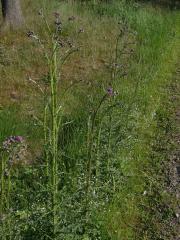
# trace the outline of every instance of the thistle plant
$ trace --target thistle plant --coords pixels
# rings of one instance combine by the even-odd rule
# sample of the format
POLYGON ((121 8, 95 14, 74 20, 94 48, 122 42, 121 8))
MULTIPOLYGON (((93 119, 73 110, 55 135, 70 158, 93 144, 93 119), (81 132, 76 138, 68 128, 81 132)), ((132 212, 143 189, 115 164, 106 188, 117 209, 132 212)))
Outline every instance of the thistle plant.
POLYGON ((129 42, 129 38, 134 40, 134 35, 129 37, 131 33, 127 25, 124 22, 120 24, 120 29, 116 39, 114 51, 114 55, 112 57, 109 87, 106 88, 106 94, 97 102, 95 107, 89 117, 88 122, 87 147, 87 163, 86 186, 86 197, 87 211, 90 200, 89 192, 90 193, 92 175, 94 174, 95 176, 96 187, 102 188, 101 186, 102 182, 98 182, 98 178, 103 176, 103 178, 106 184, 110 184, 107 182, 112 182, 114 191, 115 191, 116 187, 116 183, 114 179, 113 172, 113 164, 112 157, 113 153, 112 152, 114 141, 113 137, 115 121, 114 117, 115 109, 120 106, 120 104, 117 95, 119 94, 115 91, 118 81, 123 79, 127 74, 127 69, 126 62, 124 59, 128 59, 130 54, 133 52, 128 50, 134 42, 134 41, 129 42), (104 159, 102 159, 102 148, 102 139, 105 139, 106 145, 103 150, 106 149, 106 154, 104 154, 104 159), (93 170, 95 165, 95 171, 93 170), (102 168, 104 165, 104 170, 102 168), (105 170, 104 174, 102 172, 105 170), (106 165, 105 162, 105 158, 106 160, 106 165))
MULTIPOLYGON (((58 186, 61 181, 61 174, 60 169, 62 168, 61 155, 59 143, 59 133, 62 127, 62 121, 63 111, 62 100, 59 96, 59 90, 62 90, 60 83, 61 83, 61 73, 62 67, 71 54, 78 51, 79 47, 75 47, 74 43, 70 41, 68 37, 63 37, 63 24, 59 13, 55 12, 54 15, 54 31, 50 26, 42 10, 39 14, 41 16, 45 25, 46 30, 48 34, 48 40, 43 41, 31 31, 28 34, 28 36, 36 40, 40 45, 44 51, 49 71, 47 85, 43 88, 39 87, 39 88, 43 94, 44 102, 44 115, 42 124, 44 133, 44 153, 46 164, 46 175, 48 179, 47 187, 47 191, 50 192, 50 203, 51 201, 49 212, 51 216, 52 230, 52 234, 53 239, 56 239, 58 234, 57 231, 58 222, 61 217, 59 214, 60 208, 58 198, 60 194, 58 186)), ((76 17, 70 17, 67 21, 74 21, 76 17)))
MULTIPOLYGON (((65 25, 62 20, 59 13, 55 12, 53 25, 48 22, 42 10, 38 15, 40 15, 45 25, 46 39, 42 39, 32 31, 29 31, 27 35, 32 39, 37 42, 42 49, 45 57, 48 68, 48 72, 46 80, 42 85, 31 79, 31 82, 35 83, 42 95, 43 103, 43 119, 38 121, 43 128, 44 138, 44 156, 45 166, 44 175, 47 179, 46 186, 47 195, 46 208, 48 220, 50 222, 52 231, 47 235, 53 239, 57 239, 60 234, 60 226, 63 225, 63 216, 60 214, 64 211, 61 207, 62 200, 64 197, 64 192, 67 187, 64 181, 64 175, 68 175, 65 171, 63 159, 64 159, 64 152, 60 136, 63 131, 63 126, 69 124, 69 122, 63 123, 64 112, 63 101, 67 92, 75 83, 71 84, 67 89, 63 90, 61 85, 62 79, 61 75, 63 66, 72 53, 78 51, 79 47, 76 47, 75 38, 71 38, 65 31, 65 25)), ((87 145, 81 147, 86 149, 86 162, 79 162, 80 169, 78 171, 81 177, 80 183, 84 188, 82 204, 83 212, 85 212, 85 224, 87 229, 89 219, 90 204, 94 194, 101 189, 105 192, 107 187, 113 182, 113 190, 116 184, 111 168, 113 164, 111 160, 112 156, 112 146, 114 142, 112 141, 114 128, 113 127, 114 120, 113 115, 114 108, 118 105, 115 88, 116 88, 116 81, 126 75, 126 72, 122 72, 122 67, 118 62, 120 56, 125 56, 126 42, 119 52, 119 44, 126 31, 125 26, 118 36, 115 45, 115 56, 113 56, 113 60, 111 68, 111 77, 107 87, 106 85, 104 94, 101 95, 98 101, 96 99, 93 109, 89 115, 87 126, 87 145), (102 187, 102 183, 106 185, 102 187), (102 158, 104 157, 106 161, 102 158)), ((74 21, 75 17, 73 16, 68 18, 68 22, 74 21)), ((77 34, 84 32, 84 29, 80 29, 77 34)), ((98 192, 98 196, 103 195, 98 192)), ((67 178, 71 179, 70 174, 67 178)), ((88 232, 86 228, 85 233, 88 232)))
MULTIPOLYGON (((95 179, 98 179, 99 172, 100 158, 100 151, 101 137, 102 123, 104 115, 103 116, 104 112, 102 111, 101 110, 107 101, 114 96, 114 91, 112 87, 108 87, 105 93, 97 104, 95 108, 90 115, 88 121, 87 143, 87 163, 86 184, 86 215, 88 212, 90 198, 89 194, 91 186, 92 171, 92 167, 94 163, 95 169, 95 179), (95 157, 94 152, 93 145, 96 141, 97 138, 97 153, 95 157)), ((106 105, 105 108, 106 110, 106 105)), ((87 217, 88 219, 88 214, 87 217)))
MULTIPOLYGON (((114 88, 119 85, 119 82, 124 80, 122 79, 128 75, 127 69, 128 70, 129 63, 130 57, 132 54, 134 50, 133 50, 135 43, 135 33, 131 31, 126 21, 123 18, 123 21, 118 22, 119 26, 119 31, 116 37, 115 45, 114 49, 114 53, 112 57, 111 70, 110 75, 111 73, 110 83, 111 81, 111 86, 114 88)), ((108 146, 107 151, 108 159, 107 168, 109 172, 110 166, 110 161, 111 143, 113 124, 114 121, 113 116, 114 109, 119 105, 119 102, 114 98, 110 98, 108 110, 109 123, 108 146)), ((109 93, 112 97, 112 95, 117 95, 118 92, 112 92, 112 88, 109 88, 109 93)))

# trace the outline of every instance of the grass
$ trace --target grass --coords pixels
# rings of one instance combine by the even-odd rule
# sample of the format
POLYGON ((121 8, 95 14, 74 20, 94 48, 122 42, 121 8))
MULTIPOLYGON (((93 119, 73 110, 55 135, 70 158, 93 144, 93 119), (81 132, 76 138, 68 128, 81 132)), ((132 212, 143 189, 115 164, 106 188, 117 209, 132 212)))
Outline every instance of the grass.
MULTIPOLYGON (((158 204, 167 201, 162 196, 165 190, 164 181, 160 178, 164 176, 162 172, 162 166, 165 162, 166 157, 160 152, 158 157, 150 153, 154 151, 154 141, 157 141, 157 132, 166 130, 160 128, 160 131, 158 126, 159 112, 164 111, 164 115, 169 115, 169 109, 166 109, 162 104, 163 99, 167 98, 168 94, 165 89, 172 78, 172 74, 176 66, 174 64, 178 58, 178 53, 171 50, 175 47, 177 43, 176 40, 161 60, 162 67, 158 66, 158 70, 156 73, 155 78, 150 80, 157 82, 150 83, 144 92, 145 97, 143 97, 144 103, 146 107, 139 116, 137 113, 136 124, 133 132, 129 137, 120 148, 119 157, 122 164, 123 171, 127 178, 126 182, 122 186, 117 198, 115 198, 115 204, 112 204, 112 215, 110 213, 110 220, 112 216, 112 222, 115 238, 116 239, 125 239, 128 235, 128 239, 135 239, 140 236, 138 232, 140 224, 144 221, 144 226, 145 230, 142 233, 142 239, 161 239, 165 230, 163 225, 171 215, 171 210, 169 210, 169 215, 165 217, 158 211, 165 211, 158 204), (149 218, 153 219, 150 226, 149 218), (155 92, 160 88, 162 92, 155 92), (145 102, 148 97, 148 102, 148 106, 145 102), (155 209, 152 215, 151 210, 155 209), (125 208, 127 212, 123 212, 125 208), (145 208, 145 212, 141 210, 145 208), (154 194, 155 190, 158 192, 154 194), (153 198, 155 202, 153 203, 153 198)), ((142 99, 139 105, 142 106, 142 99)), ((159 133, 164 136, 163 132, 159 133)), ((169 120, 164 120, 165 122, 169 120)))
MULTIPOLYGON (((128 4, 124 1, 114 1, 110 4, 83 5, 71 2, 45 1, 24 1, 23 6, 26 22, 25 29, 18 33, 6 33, 1 38, 1 77, 4 83, 0 85, 0 99, 1 107, 0 118, 1 142, 10 135, 23 135, 27 139, 29 156, 28 163, 14 168, 11 200, 13 212, 8 223, 11 227, 10 237, 16 239, 49 239, 50 235, 54 239, 100 239, 104 240, 135 239, 162 239, 162 233, 172 212, 163 208, 166 203, 160 184, 162 180, 159 175, 164 159, 153 155, 153 147, 157 134, 158 113, 163 99, 167 96, 166 87, 171 80, 173 71, 178 58, 179 15, 177 11, 171 11, 143 4, 128 4), (44 98, 38 90, 37 83, 43 89, 49 78, 49 67, 39 46, 27 38, 26 33, 30 29, 44 39, 48 37, 44 26, 36 11, 43 7, 53 29, 53 12, 59 10, 65 24, 63 35, 81 46, 80 51, 72 55, 70 59, 63 65, 58 93, 63 110, 62 121, 63 126, 58 133, 59 165, 58 172, 59 184, 46 192, 45 187, 47 183, 44 172, 43 141, 43 130, 39 120, 43 120, 43 104, 44 98), (51 223, 49 210, 51 198, 50 192, 55 190, 59 204, 59 223, 51 223), (118 92, 117 96, 109 97, 101 102, 109 87, 118 92), (124 28, 124 34, 116 46, 119 28, 124 28), (117 74, 117 69, 112 67, 115 62, 123 69, 117 74), (56 225, 56 234, 51 234, 52 228, 51 224, 56 225), (75 16, 76 20, 72 22, 67 21, 69 16, 75 16), (76 35, 80 28, 84 28, 84 33, 76 35), (124 46, 127 54, 120 53, 124 46), (38 82, 34 85, 30 78, 38 82), (14 221, 18 221, 16 226, 12 226, 14 221), (125 70, 125 75, 121 77, 125 70)), ((48 46, 46 50, 49 53, 48 46)))

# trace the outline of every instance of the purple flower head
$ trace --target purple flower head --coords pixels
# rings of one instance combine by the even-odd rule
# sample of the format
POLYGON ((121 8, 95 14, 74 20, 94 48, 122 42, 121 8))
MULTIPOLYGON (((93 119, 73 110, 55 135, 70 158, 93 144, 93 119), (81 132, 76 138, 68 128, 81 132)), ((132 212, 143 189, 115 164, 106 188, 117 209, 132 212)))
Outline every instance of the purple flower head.
POLYGON ((23 137, 21 136, 15 136, 14 138, 16 142, 20 143, 23 142, 23 137))
POLYGON ((112 87, 109 87, 107 90, 107 95, 111 97, 114 96, 114 91, 112 87))
POLYGON ((24 139, 23 138, 22 136, 12 136, 8 137, 3 143, 3 146, 2 146, 4 150, 8 150, 7 151, 11 149, 12 145, 20 143, 22 143, 24 139))

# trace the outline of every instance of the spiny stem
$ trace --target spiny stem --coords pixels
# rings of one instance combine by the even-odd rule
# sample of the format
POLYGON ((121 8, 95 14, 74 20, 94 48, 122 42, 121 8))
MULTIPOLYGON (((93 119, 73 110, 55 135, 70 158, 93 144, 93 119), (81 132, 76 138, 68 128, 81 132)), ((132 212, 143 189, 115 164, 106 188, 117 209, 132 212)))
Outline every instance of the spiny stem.
POLYGON ((106 99, 107 98, 107 94, 105 94, 100 101, 98 105, 94 111, 92 115, 92 116, 89 117, 88 124, 88 132, 87 149, 88 149, 87 156, 88 160, 87 165, 86 185, 86 212, 88 208, 88 200, 90 185, 91 180, 92 162, 92 149, 94 137, 94 133, 96 120, 98 113, 103 103, 106 99))
POLYGON ((57 191, 58 193, 57 184, 57 174, 58 168, 57 159, 58 151, 57 153, 58 138, 57 119, 57 67, 56 50, 56 45, 57 44, 53 43, 53 53, 52 60, 50 68, 51 84, 51 107, 52 115, 51 113, 52 123, 51 129, 52 153, 52 199, 52 203, 53 223, 53 234, 54 240, 56 235, 57 215, 57 191))
POLYGON ((48 142, 47 129, 47 105, 45 105, 44 108, 44 118, 43 122, 44 138, 44 145, 45 149, 44 154, 45 152, 46 167, 46 174, 48 178, 49 174, 49 156, 47 146, 48 146, 48 142))
POLYGON ((107 169, 109 173, 110 167, 110 158, 111 144, 112 129, 112 113, 110 113, 109 120, 109 127, 108 142, 108 147, 107 156, 108 154, 107 168, 107 169))
POLYGON ((97 179, 99 175, 99 171, 100 159, 100 149, 101 135, 102 125, 102 121, 101 121, 98 133, 97 146, 97 154, 96 165, 95 163, 96 167, 96 177, 97 179))
POLYGON ((7 210, 9 210, 10 204, 10 196, 11 184, 11 180, 10 171, 9 169, 8 178, 8 184, 7 197, 7 210))
POLYGON ((1 199, 0 212, 1 216, 3 213, 3 209, 4 195, 4 163, 5 161, 2 155, 1 168, 1 199))
POLYGON ((88 122, 88 126, 87 143, 87 155, 88 159, 87 166, 86 185, 86 202, 85 207, 86 217, 86 221, 87 219, 88 210, 89 200, 89 192, 91 177, 91 169, 92 153, 92 126, 91 117, 89 117, 88 122))

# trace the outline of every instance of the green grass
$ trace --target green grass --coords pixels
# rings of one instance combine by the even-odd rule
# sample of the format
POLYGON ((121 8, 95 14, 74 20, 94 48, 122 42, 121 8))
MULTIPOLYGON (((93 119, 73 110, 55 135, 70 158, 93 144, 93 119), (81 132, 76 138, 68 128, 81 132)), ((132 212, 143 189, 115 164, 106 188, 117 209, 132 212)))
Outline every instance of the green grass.
POLYGON ((43 98, 36 86, 27 80, 29 76, 44 88, 44 79, 48 80, 48 66, 39 47, 26 37, 26 30, 32 30, 42 38, 48 37, 43 24, 36 12, 42 7, 46 9, 47 19, 53 23, 53 12, 59 11, 64 22, 72 15, 76 17, 75 22, 66 24, 63 34, 68 35, 82 46, 79 53, 72 55, 61 71, 61 80, 58 93, 64 110, 62 121, 65 125, 59 133, 60 164, 59 175, 60 181, 58 197, 60 205, 60 219, 59 228, 64 229, 65 233, 59 233, 59 239, 93 239, 111 240, 160 239, 166 225, 171 214, 171 210, 166 211, 163 206, 166 202, 160 184, 164 182, 159 175, 164 159, 154 154, 153 145, 156 141, 158 129, 159 113, 162 106, 163 99, 168 96, 166 89, 171 80, 179 54, 178 49, 179 27, 179 12, 157 8, 144 4, 128 4, 124 1, 114 1, 110 3, 91 4, 83 5, 71 2, 60 2, 55 1, 23 1, 23 7, 26 18, 26 27, 19 33, 10 33, 3 34, 0 42, 1 50, 0 63, 1 77, 4 83, 0 85, 0 141, 11 135, 23 135, 27 140, 31 157, 26 161, 33 162, 32 166, 26 165, 15 168, 13 188, 12 207, 16 206, 12 218, 12 226, 11 234, 16 231, 16 239, 29 239, 30 234, 32 239, 46 239, 44 234, 51 232, 51 227, 46 216, 49 216, 49 193, 43 193, 47 181, 44 177, 43 140, 42 126, 39 126, 37 119, 42 119, 42 108, 43 98), (125 45, 127 51, 133 50, 133 53, 122 56, 118 50, 116 62, 123 65, 128 74, 124 77, 117 76, 112 83, 110 66, 114 63, 117 36, 123 23, 126 27, 125 34, 119 45, 119 50, 125 45), (99 109, 94 123, 91 123, 93 114, 110 84, 118 94, 115 98, 106 100, 99 109), (87 182, 85 177, 88 158, 88 147, 92 144, 93 148, 90 153, 92 158, 92 179, 90 183, 90 192, 85 190, 87 182), (83 27, 85 32, 76 38, 74 33, 83 27), (63 99, 63 92, 73 83, 73 87, 68 90, 63 99), (16 215, 20 216, 17 225, 13 226, 16 215), (100 176, 95 178, 97 163, 100 176), (85 199, 85 192, 90 199, 88 205, 85 199), (91 124, 95 125, 93 131, 89 130, 91 124), (91 136, 88 146, 87 133, 91 136), (133 41, 132 45, 126 44, 133 41))

